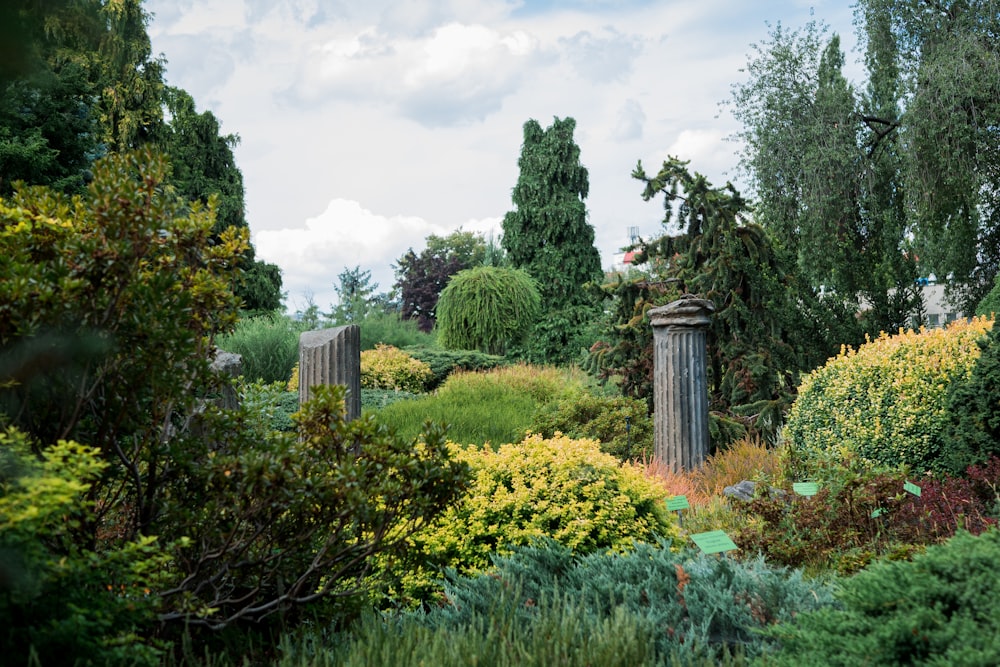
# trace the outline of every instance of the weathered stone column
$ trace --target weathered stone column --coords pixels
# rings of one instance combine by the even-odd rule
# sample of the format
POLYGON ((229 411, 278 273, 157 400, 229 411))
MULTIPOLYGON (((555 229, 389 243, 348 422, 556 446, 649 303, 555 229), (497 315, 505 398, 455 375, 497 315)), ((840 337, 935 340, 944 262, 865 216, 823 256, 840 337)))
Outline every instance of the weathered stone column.
POLYGON ((305 332, 300 335, 299 346, 299 399, 300 405, 311 397, 311 387, 318 385, 343 385, 347 387, 346 406, 346 420, 353 420, 361 415, 360 384, 360 329, 357 324, 305 332))
POLYGON ((707 331, 715 308, 712 302, 685 294, 681 299, 649 311, 654 333, 654 454, 675 472, 694 469, 701 465, 708 456, 710 441, 706 361, 707 331))

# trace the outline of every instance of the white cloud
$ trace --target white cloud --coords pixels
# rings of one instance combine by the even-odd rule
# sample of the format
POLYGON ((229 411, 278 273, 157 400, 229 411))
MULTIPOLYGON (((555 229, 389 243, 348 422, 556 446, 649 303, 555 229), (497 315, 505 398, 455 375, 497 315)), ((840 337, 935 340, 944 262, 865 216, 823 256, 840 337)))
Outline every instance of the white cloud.
MULTIPOLYGON (((456 230, 431 223, 417 216, 387 215, 368 210, 355 200, 332 199, 321 214, 306 220, 303 226, 273 230, 261 230, 254 235, 254 242, 259 259, 276 264, 283 268, 283 289, 288 292, 290 307, 309 294, 323 310, 337 301, 334 287, 340 274, 345 268, 352 269, 356 266, 371 271, 373 282, 378 284, 378 292, 391 291, 394 276, 391 265, 411 247, 417 252, 424 248, 426 237, 432 234, 443 236, 456 230)), ((468 221, 460 227, 466 231, 481 232, 487 237, 490 232, 499 233, 500 225, 499 217, 468 221)))
POLYGON ((341 34, 311 48, 309 59, 302 64, 289 93, 296 99, 313 105, 327 99, 360 101, 393 106, 403 115, 429 127, 441 126, 481 119, 500 108, 504 99, 516 90, 540 56, 537 41, 524 31, 500 31, 481 25, 470 25, 452 22, 438 27, 428 34, 416 38, 394 39, 371 26, 358 31, 341 34))

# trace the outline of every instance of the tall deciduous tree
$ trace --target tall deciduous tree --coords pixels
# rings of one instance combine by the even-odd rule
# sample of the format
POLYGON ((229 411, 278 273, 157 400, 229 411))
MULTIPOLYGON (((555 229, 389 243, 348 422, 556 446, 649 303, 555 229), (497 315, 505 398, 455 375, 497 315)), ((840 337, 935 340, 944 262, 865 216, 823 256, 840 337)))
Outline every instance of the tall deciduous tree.
POLYGON ((401 315, 404 319, 416 319, 420 329, 427 332, 432 331, 436 318, 435 309, 441 292, 446 286, 451 277, 460 271, 480 265, 484 262, 487 246, 482 236, 472 232, 459 230, 445 237, 431 235, 426 238, 427 246, 418 256, 411 247, 395 264, 396 282, 394 286, 399 292, 401 315))
POLYGON ((588 221, 584 202, 589 190, 588 171, 580 162, 580 149, 574 140, 575 119, 557 119, 544 131, 536 120, 529 120, 523 127, 523 142, 519 161, 520 175, 511 195, 515 209, 504 216, 502 245, 512 266, 526 270, 536 281, 545 309, 524 350, 527 357, 536 361, 565 362, 579 355, 579 345, 592 342, 580 340, 580 332, 590 326, 598 311, 597 303, 585 285, 598 282, 602 277, 599 253, 594 245, 594 230, 588 221))
POLYGON ((908 324, 911 316, 920 314, 920 299, 913 283, 920 273, 948 279, 951 293, 969 313, 991 286, 1000 263, 1000 100, 1000 4, 993 0, 926 3, 915 0, 863 0, 856 9, 868 80, 860 94, 845 82, 837 36, 825 41, 822 28, 811 22, 801 33, 775 28, 769 41, 756 46, 748 66, 749 80, 733 87, 732 111, 745 126, 740 135, 747 146, 743 162, 760 201, 757 218, 796 251, 801 267, 811 280, 869 309, 868 331, 908 324))
MULTIPOLYGON (((748 68, 750 80, 733 88, 733 112, 745 125, 741 134, 746 146, 743 162, 759 199, 755 219, 770 229, 795 256, 802 275, 856 309, 868 311, 863 327, 871 331, 891 330, 908 324, 919 309, 914 254, 909 246, 900 204, 900 171, 892 133, 896 119, 892 87, 880 82, 862 100, 842 74, 844 62, 838 35, 825 41, 823 28, 812 22, 802 32, 788 32, 779 26, 771 33, 771 41, 758 46, 748 68)), ((887 68, 884 55, 878 62, 887 68)))

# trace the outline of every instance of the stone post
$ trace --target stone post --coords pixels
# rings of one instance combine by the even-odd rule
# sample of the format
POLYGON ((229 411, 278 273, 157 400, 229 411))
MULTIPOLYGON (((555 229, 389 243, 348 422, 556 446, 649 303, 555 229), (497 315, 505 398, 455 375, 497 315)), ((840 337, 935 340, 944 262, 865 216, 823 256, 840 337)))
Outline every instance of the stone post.
POLYGON ((360 385, 360 329, 357 324, 305 332, 300 335, 299 346, 299 399, 300 405, 311 397, 310 388, 317 385, 343 385, 347 387, 346 406, 346 419, 350 421, 361 415, 360 385))
POLYGON ((685 294, 681 299, 649 311, 654 334, 654 454, 675 472, 694 469, 700 466, 708 456, 710 441, 706 361, 707 353, 706 334, 715 308, 712 302, 685 294))

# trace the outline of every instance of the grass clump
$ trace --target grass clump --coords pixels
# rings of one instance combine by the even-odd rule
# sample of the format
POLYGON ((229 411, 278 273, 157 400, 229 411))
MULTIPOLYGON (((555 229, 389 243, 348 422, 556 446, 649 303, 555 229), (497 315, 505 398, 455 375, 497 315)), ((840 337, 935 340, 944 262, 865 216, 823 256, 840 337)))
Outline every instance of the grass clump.
POLYGON ((246 318, 239 321, 232 333, 218 336, 216 340, 219 348, 225 351, 242 355, 243 376, 250 381, 260 380, 267 384, 287 381, 298 358, 298 338, 300 330, 297 324, 287 317, 278 315, 266 315, 246 318))
POLYGON ((498 368, 485 372, 460 372, 452 374, 436 393, 415 399, 390 404, 378 412, 378 420, 396 429, 404 437, 412 437, 419 433, 426 420, 447 424, 449 440, 465 445, 501 444, 521 441, 531 424, 532 416, 539 407, 586 381, 581 373, 549 367, 520 365, 498 368))

